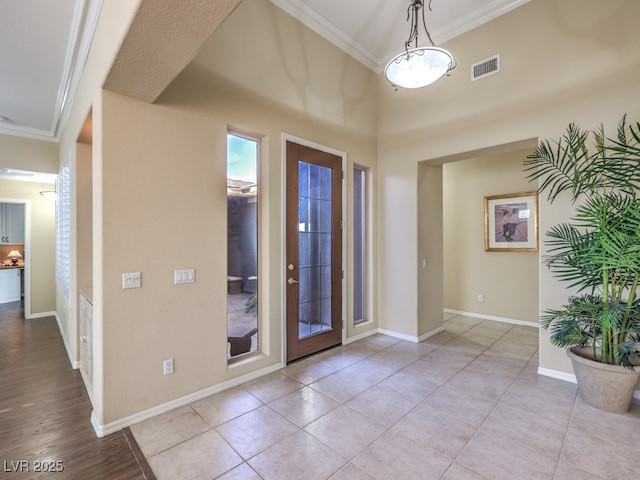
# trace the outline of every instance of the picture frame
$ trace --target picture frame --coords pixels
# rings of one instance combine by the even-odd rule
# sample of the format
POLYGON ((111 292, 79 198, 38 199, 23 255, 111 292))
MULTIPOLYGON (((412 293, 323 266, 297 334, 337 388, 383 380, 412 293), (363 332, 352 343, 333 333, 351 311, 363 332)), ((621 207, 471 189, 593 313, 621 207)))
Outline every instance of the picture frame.
POLYGON ((538 224, 538 192, 521 193, 490 196, 484 196, 485 226, 485 251, 500 252, 535 252, 539 251, 538 224))

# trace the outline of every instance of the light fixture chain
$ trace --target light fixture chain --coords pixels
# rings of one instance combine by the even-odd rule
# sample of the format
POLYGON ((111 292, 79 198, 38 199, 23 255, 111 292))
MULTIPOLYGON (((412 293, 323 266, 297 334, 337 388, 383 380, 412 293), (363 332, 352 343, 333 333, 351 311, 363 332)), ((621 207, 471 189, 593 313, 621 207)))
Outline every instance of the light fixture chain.
POLYGON ((431 84, 443 76, 448 74, 456 65, 454 58, 449 52, 436 46, 427 28, 426 21, 425 8, 432 10, 432 0, 410 0, 407 10, 406 20, 410 22, 410 33, 408 39, 404 44, 405 50, 391 59, 385 68, 385 76, 392 86, 406 88, 419 88, 431 84), (422 16, 422 23, 428 40, 431 46, 419 47, 419 37, 420 12, 422 16), (416 47, 411 47, 413 42, 416 47))

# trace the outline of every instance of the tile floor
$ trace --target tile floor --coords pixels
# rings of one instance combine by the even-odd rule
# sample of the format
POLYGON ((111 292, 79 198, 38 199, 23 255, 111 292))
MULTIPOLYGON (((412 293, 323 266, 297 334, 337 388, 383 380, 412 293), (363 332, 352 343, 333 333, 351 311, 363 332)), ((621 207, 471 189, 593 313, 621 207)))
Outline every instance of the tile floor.
POLYGON ((634 405, 627 415, 608 414, 589 407, 580 398, 575 385, 537 375, 538 329, 458 316, 445 321, 445 331, 417 345, 381 334, 304 359, 277 372, 130 427, 158 479, 370 480, 433 479, 460 480, 623 479, 638 478, 640 470, 640 405, 634 405))

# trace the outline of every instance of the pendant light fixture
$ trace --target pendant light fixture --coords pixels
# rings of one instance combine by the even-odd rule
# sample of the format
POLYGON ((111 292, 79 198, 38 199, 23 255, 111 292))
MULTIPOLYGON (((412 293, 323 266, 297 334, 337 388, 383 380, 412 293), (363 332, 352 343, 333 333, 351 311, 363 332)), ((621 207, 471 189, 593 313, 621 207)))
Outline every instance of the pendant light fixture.
MULTIPOLYGON (((451 54, 446 50, 436 47, 427 29, 426 25, 423 0, 412 0, 407 10, 407 21, 411 20, 411 28, 409 37, 405 44, 405 51, 397 55, 389 61, 384 70, 385 76, 392 86, 406 88, 420 88, 435 82, 454 68, 456 63, 451 54), (431 46, 418 47, 418 31, 420 17, 426 34, 431 46), (410 48, 413 42, 415 48, 410 48)), ((429 0, 429 10, 431 10, 431 0, 429 0)))

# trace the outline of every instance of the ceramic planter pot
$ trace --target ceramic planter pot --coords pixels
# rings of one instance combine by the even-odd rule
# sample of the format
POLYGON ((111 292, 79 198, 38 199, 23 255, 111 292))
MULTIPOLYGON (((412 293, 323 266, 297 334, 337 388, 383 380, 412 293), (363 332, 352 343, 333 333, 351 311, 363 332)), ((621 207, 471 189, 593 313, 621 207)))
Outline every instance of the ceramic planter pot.
POLYGON ((588 347, 573 347, 566 350, 568 356, 571 360, 581 396, 589 405, 602 410, 615 413, 626 413, 630 408, 634 393, 640 374, 640 368, 636 367, 633 371, 621 366, 605 364, 592 360, 592 349, 588 347))

